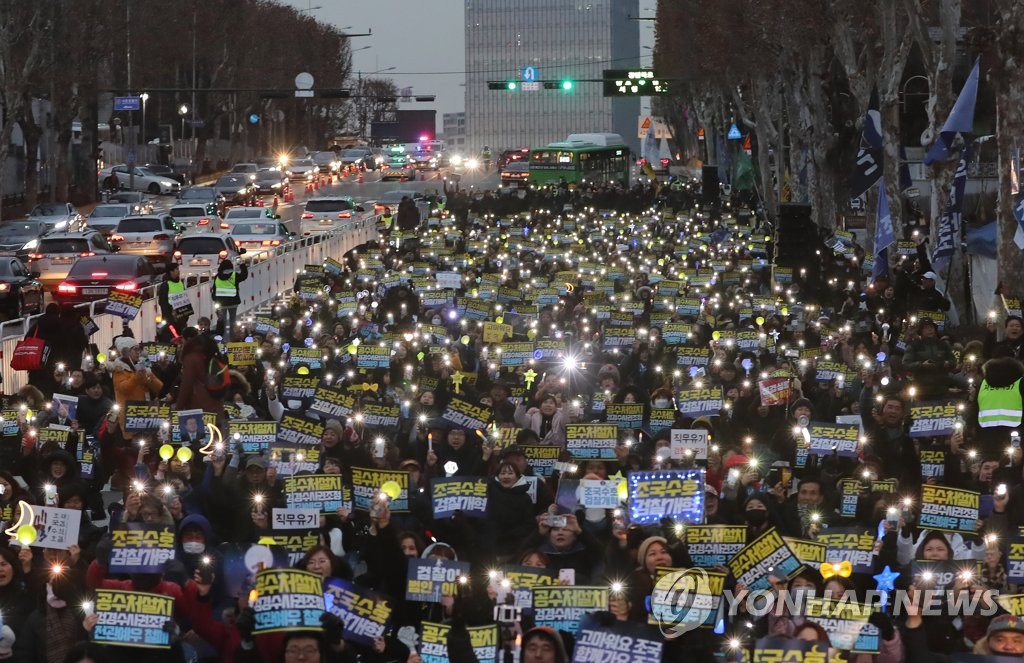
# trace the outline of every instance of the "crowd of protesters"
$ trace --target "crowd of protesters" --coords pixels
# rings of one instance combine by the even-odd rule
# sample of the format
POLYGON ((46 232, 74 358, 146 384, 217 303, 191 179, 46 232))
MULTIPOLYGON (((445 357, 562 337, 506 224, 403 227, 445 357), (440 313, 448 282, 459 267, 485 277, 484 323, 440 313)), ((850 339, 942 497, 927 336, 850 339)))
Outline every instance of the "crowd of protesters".
MULTIPOLYGON (((414 229, 383 233, 381 240, 299 274, 294 291, 262 309, 215 320, 168 313, 182 328, 139 339, 122 334, 109 349, 92 346, 75 312, 51 307, 35 326, 51 357, 7 403, 0 453, 0 518, 12 541, 0 547, 0 659, 26 663, 131 661, 481 661, 470 632, 497 624, 496 660, 565 663, 574 659, 579 633, 545 624, 529 604, 501 613, 502 570, 531 567, 552 586, 605 587, 608 603, 592 611, 597 629, 612 633, 631 624, 659 645, 661 661, 710 661, 777 646, 795 661, 933 662, 962 653, 1024 660, 1024 623, 1006 602, 982 615, 956 613, 951 596, 987 590, 1011 596, 1024 575, 1012 562, 1024 516, 1020 444, 1024 326, 1011 301, 975 333, 956 325, 923 242, 871 283, 860 248, 849 238, 808 238, 806 261, 773 266, 773 229, 755 209, 699 205, 695 186, 678 183, 661 187, 556 187, 510 195, 447 191, 447 203, 414 229), (789 542, 825 541, 830 531, 868 533, 867 559, 850 566, 841 545, 788 571, 767 572, 767 591, 851 592, 863 600, 885 572, 894 592, 922 593, 922 561, 961 564, 937 610, 874 605, 863 621, 877 646, 858 651, 801 609, 761 617, 727 613, 701 627, 673 632, 651 617, 652 594, 664 569, 699 568, 685 532, 702 525, 739 527, 745 544, 775 532, 789 542), (320 518, 300 547, 287 550, 282 564, 348 583, 390 606, 386 628, 369 643, 352 635, 342 612, 326 610, 317 628, 261 633, 251 600, 257 571, 246 560, 254 548, 275 546, 275 511, 288 507, 287 476, 340 475, 350 490, 354 472, 391 470, 408 479, 401 510, 384 486, 368 508, 351 499, 320 518), (700 513, 666 513, 653 521, 633 522, 632 492, 616 508, 587 506, 577 489, 583 482, 624 480, 651 470, 699 476, 700 513), (127 590, 173 597, 173 613, 163 625, 167 646, 141 649, 132 642, 96 641, 98 590, 127 590), (238 422, 285 422, 311 422, 320 435, 313 468, 275 441, 253 451, 230 434, 238 422), (114 573, 111 553, 127 529, 173 533, 174 553, 160 572, 114 573), (80 518, 77 541, 62 547, 19 543, 24 505, 75 510, 80 518), (641 420, 618 425, 610 452, 599 460, 572 455, 569 434, 577 424, 610 422, 610 407, 640 404, 641 420), (408 599, 410 559, 470 563, 454 590, 432 601, 408 599), (946 487, 977 499, 968 524, 932 529, 920 525, 927 487, 946 487), (486 482, 484 513, 436 515, 431 486, 453 476, 486 482), (854 421, 859 428, 852 449, 813 450, 809 429, 854 421), (137 404, 167 405, 165 424, 141 431, 125 415, 137 404), (328 417, 312 405, 320 389, 352 399, 347 415, 328 417), (424 623, 449 626, 444 656, 423 652, 424 623), (935 436, 914 433, 921 402, 941 408, 935 436), (676 453, 673 430, 705 431, 705 448, 676 453), (179 411, 205 412, 205 431, 170 431, 179 411), (221 375, 230 344, 252 347, 256 358, 221 375), (360 368, 363 346, 390 347, 386 364, 360 368), (398 409, 397 423, 371 424, 360 414, 374 407, 398 409), (487 416, 448 417, 453 402, 468 403, 487 416), (503 345, 533 348, 523 361, 503 361, 503 345), (538 447, 554 448, 555 463, 538 464, 538 447), (700 391, 713 408, 697 411, 688 400, 700 391), (299 377, 315 382, 309 391, 289 391, 299 377), (157 353, 149 346, 158 336, 171 342, 157 353), (799 640, 827 653, 814 659, 799 640), (61 403, 77 397, 73 414, 61 403)), ((706 569, 724 573, 729 591, 747 592, 724 561, 706 569)))

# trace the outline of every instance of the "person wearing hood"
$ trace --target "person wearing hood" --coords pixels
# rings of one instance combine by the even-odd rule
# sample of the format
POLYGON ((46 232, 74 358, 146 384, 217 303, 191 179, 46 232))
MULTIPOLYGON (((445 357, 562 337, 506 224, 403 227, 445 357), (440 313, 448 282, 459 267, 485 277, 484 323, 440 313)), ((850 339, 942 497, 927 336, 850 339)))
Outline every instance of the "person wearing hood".
POLYGON ((500 463, 496 474, 488 482, 487 521, 493 532, 494 549, 499 560, 506 560, 514 554, 520 542, 529 537, 535 527, 534 506, 528 494, 529 485, 516 465, 506 460, 500 463))
POLYGON ((76 643, 86 640, 87 634, 82 625, 80 607, 82 599, 86 598, 84 579, 78 569, 66 569, 59 573, 48 573, 48 580, 45 585, 45 600, 28 617, 23 628, 18 631, 18 637, 14 647, 15 660, 27 663, 61 663, 76 643))
POLYGON ((551 627, 537 626, 527 631, 523 636, 519 661, 523 663, 569 663, 569 659, 565 645, 560 634, 551 627))
POLYGON ((321 458, 335 458, 346 472, 353 467, 373 467, 373 461, 367 448, 359 437, 354 434, 354 430, 348 431, 338 419, 332 419, 325 422, 321 442, 321 458))
POLYGON ((114 388, 114 397, 119 409, 119 425, 122 434, 125 438, 129 437, 124 427, 125 419, 125 409, 127 401, 147 401, 161 392, 163 384, 148 367, 139 364, 141 356, 141 346, 137 340, 129 336, 120 336, 114 340, 114 346, 117 353, 116 357, 106 362, 105 367, 112 376, 114 388))
POLYGON ((59 489, 57 507, 64 509, 70 509, 81 512, 78 543, 81 559, 88 562, 95 558, 95 548, 106 532, 106 527, 101 527, 94 524, 88 508, 90 493, 82 483, 69 483, 59 489))
POLYGON ((64 450, 58 450, 44 457, 42 463, 40 475, 34 491, 37 504, 53 506, 57 504, 58 491, 78 481, 79 475, 79 465, 73 456, 64 450))
POLYGON ((244 263, 240 263, 238 271, 230 260, 225 259, 220 264, 212 285, 213 300, 218 308, 217 325, 217 334, 222 336, 227 341, 234 340, 237 308, 241 303, 239 284, 248 277, 248 268, 244 263))

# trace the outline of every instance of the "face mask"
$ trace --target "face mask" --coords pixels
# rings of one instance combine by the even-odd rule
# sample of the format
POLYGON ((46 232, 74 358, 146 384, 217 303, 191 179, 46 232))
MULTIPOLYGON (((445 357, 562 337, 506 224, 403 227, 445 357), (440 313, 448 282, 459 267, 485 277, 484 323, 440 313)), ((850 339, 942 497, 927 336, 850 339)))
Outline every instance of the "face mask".
POLYGON ((667 399, 655 399, 653 402, 655 408, 660 409, 666 409, 670 407, 670 401, 667 399))
POLYGON ((203 553, 205 549, 205 544, 201 542, 183 542, 182 547, 183 551, 188 554, 197 555, 203 553))
POLYGON ((763 510, 749 510, 745 512, 746 519, 749 524, 755 526, 763 525, 767 519, 767 511, 763 510))
POLYGON ((432 324, 435 325, 440 325, 442 321, 441 322, 441 318, 437 317, 433 317, 435 318, 432 318, 432 324))

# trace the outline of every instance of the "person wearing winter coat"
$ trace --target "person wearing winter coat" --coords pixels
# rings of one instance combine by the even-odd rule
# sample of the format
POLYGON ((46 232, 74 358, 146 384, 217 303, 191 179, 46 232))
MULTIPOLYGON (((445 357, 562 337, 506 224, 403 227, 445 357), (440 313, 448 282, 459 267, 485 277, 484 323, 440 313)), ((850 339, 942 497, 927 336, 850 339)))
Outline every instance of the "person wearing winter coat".
POLYGON ((922 392, 922 398, 939 397, 943 388, 948 384, 951 370, 956 362, 949 344, 938 337, 937 326, 932 320, 925 319, 919 323, 918 332, 920 337, 909 344, 903 359, 903 367, 912 373, 917 387, 922 392))
POLYGON ((126 403, 130 401, 146 401, 158 394, 164 385, 148 367, 140 365, 141 347, 136 339, 126 336, 120 336, 113 342, 118 356, 105 363, 106 370, 111 374, 114 387, 114 399, 119 408, 118 420, 122 435, 128 437, 124 427, 126 403))
POLYGON ((196 409, 216 414, 219 423, 226 419, 223 401, 210 394, 207 384, 210 360, 217 354, 216 340, 201 334, 189 339, 182 348, 179 359, 182 368, 180 388, 176 405, 177 411, 196 409))
POLYGON ((555 396, 551 394, 546 394, 539 399, 539 406, 527 408, 524 404, 517 405, 514 416, 516 426, 534 431, 544 445, 563 445, 566 438, 566 429, 568 418, 563 408, 559 408, 555 396))
POLYGON ((495 551, 499 559, 506 559, 512 556, 521 542, 529 536, 535 528, 534 507, 528 494, 529 484, 522 475, 517 466, 507 460, 499 465, 497 473, 488 483, 487 520, 494 532, 494 541, 495 551))
MULTIPOLYGON (((974 439, 979 445, 979 454, 983 457, 999 457, 1005 455, 1011 431, 1019 427, 1024 415, 1024 364, 1011 357, 1000 357, 986 362, 982 367, 982 381, 978 388, 974 401, 971 416, 966 418, 977 427, 974 431, 974 439)), ((1014 461, 1020 462, 1019 452, 1014 461)))

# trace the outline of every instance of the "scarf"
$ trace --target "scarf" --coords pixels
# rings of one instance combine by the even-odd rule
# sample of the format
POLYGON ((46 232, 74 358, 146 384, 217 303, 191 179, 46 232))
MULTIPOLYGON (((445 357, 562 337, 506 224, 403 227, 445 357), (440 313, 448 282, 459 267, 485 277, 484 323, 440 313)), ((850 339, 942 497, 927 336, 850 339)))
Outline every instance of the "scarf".
POLYGON ((46 657, 47 663, 62 663, 71 649, 79 641, 80 622, 73 609, 56 609, 47 605, 46 610, 46 657))

